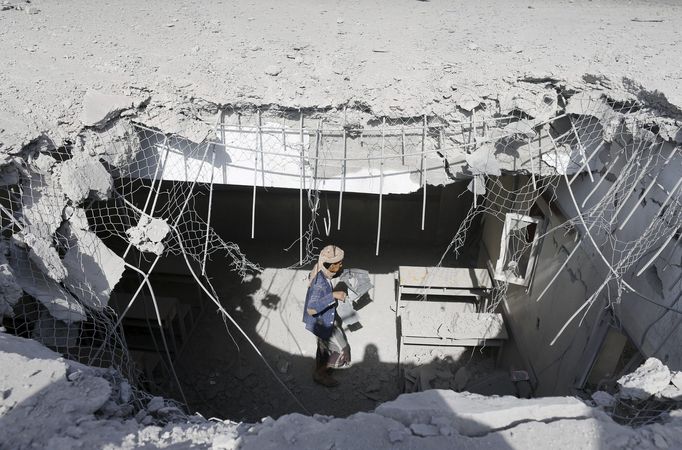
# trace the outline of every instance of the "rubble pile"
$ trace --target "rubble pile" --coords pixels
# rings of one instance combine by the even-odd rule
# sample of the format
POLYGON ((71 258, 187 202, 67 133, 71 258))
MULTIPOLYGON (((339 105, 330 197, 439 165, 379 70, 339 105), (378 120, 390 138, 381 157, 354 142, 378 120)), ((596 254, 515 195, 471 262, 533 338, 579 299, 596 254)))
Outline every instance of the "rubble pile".
POLYGON ((557 449, 593 448, 676 448, 682 445, 682 411, 672 410, 662 422, 635 428, 619 425, 601 410, 572 397, 556 397, 522 400, 510 396, 492 397, 448 390, 433 390, 412 394, 404 394, 393 401, 381 404, 372 412, 357 413, 345 418, 316 415, 289 414, 276 419, 266 417, 257 423, 238 423, 184 414, 176 403, 157 397, 133 395, 131 385, 115 370, 89 367, 64 358, 33 340, 24 339, 0 332, 0 428, 0 448, 45 448, 54 449, 91 448, 127 449, 141 448, 258 449, 345 449, 368 448, 378 449, 507 448, 539 448, 549 442, 557 449))
POLYGON ((672 371, 657 358, 651 357, 632 373, 625 375, 617 380, 618 389, 614 394, 604 391, 597 391, 592 394, 592 399, 595 405, 605 410, 618 422, 630 425, 648 424, 660 420, 671 412, 682 407, 682 371, 672 371))
MULTIPOLYGON (((2 242, 2 281, 7 288, 0 304, 0 314, 11 317, 14 313, 12 308, 24 292, 41 303, 52 317, 68 325, 86 319, 86 307, 98 311, 107 306, 110 294, 122 276, 125 266, 124 261, 106 246, 93 231, 93 223, 89 223, 86 210, 93 202, 110 200, 114 195, 114 175, 132 163, 140 149, 136 134, 128 122, 119 120, 121 115, 135 111, 146 99, 88 91, 84 97, 80 132, 69 146, 58 147, 56 142, 44 136, 24 146, 19 152, 3 153, 1 184, 9 207, 2 210, 3 219, 13 223, 15 230, 10 239, 2 242)), ((161 241, 167 233, 153 233, 158 227, 140 237, 140 247, 152 246, 154 251, 163 252, 161 241)))

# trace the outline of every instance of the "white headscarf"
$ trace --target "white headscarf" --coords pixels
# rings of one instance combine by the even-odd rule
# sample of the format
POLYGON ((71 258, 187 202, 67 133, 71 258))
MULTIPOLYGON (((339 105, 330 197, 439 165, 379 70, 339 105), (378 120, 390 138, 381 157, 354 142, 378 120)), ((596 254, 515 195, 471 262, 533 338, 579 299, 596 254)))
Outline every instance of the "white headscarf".
POLYGON ((323 265, 326 264, 337 263, 343 260, 344 256, 344 251, 340 248, 334 245, 328 245, 322 249, 319 255, 318 261, 310 272, 309 279, 310 285, 315 278, 318 272, 322 271, 327 279, 331 279, 334 275, 323 265))

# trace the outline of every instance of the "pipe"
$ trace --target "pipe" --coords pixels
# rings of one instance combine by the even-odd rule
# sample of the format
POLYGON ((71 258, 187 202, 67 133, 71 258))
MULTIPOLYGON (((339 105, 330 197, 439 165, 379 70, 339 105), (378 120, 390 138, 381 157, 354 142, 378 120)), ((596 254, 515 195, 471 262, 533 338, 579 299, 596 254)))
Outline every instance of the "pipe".
POLYGON ((303 114, 301 111, 300 116, 300 168, 299 191, 299 265, 303 265, 303 200, 304 178, 304 143, 303 114))
POLYGON ((657 182, 657 180, 663 170, 672 159, 676 152, 678 147, 674 147, 671 151, 670 155, 666 159, 660 169, 645 190, 640 196, 636 204, 629 213, 623 221, 619 223, 618 230, 622 231, 632 216, 642 200, 645 198, 657 182))
POLYGON ((342 208, 343 200, 343 195, 345 188, 346 179, 347 161, 346 162, 347 154, 347 135, 345 127, 346 123, 346 109, 344 109, 344 118, 343 141, 343 152, 342 175, 342 180, 340 189, 339 194, 339 204, 338 215, 337 230, 341 229, 342 208))
POLYGON ((423 117, 423 128, 421 146, 421 159, 420 172, 422 180, 423 195, 422 210, 421 230, 423 231, 425 228, 426 197, 426 175, 424 171, 425 157, 425 148, 426 132, 427 118, 425 114, 423 117))
MULTIPOLYGON (((382 219, 383 187, 383 158, 380 161, 380 178, 379 201, 377 234, 375 256, 379 256, 380 240, 382 219)), ((381 154, 383 157, 384 151, 384 147, 385 143, 382 135, 381 146, 381 154)), ((382 129, 385 124, 385 118, 383 118, 382 129)))

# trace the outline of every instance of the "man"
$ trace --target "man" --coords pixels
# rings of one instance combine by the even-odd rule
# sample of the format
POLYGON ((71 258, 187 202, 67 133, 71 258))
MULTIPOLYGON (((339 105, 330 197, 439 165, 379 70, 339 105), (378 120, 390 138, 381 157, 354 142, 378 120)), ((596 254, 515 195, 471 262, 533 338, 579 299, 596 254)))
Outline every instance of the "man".
POLYGON ((342 327, 342 322, 335 312, 339 301, 345 301, 348 294, 339 288, 334 290, 332 279, 341 273, 343 266, 344 251, 335 245, 329 245, 321 250, 317 263, 310 274, 310 281, 305 302, 303 318, 307 330, 311 331, 317 338, 316 367, 312 378, 315 382, 328 387, 334 387, 340 383, 329 374, 331 369, 349 367, 351 358, 349 345, 342 327))

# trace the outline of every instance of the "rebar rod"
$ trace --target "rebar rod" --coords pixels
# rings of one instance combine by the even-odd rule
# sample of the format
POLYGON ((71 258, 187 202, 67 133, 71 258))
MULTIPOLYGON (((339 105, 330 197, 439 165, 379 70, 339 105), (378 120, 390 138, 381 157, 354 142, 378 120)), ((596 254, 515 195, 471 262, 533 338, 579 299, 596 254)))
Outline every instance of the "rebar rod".
MULTIPOLYGON (((666 240, 664 244, 661 245, 659 249, 647 262, 637 273, 636 276, 640 276, 654 261, 660 254, 668 244, 673 237, 675 233, 673 232, 666 240)), ((664 210, 670 200, 679 187, 682 182, 682 178, 681 177, 668 195, 665 200, 660 206, 658 211, 654 217, 658 217, 664 210)))
POLYGON ((344 118, 343 141, 343 154, 342 173, 342 177, 341 184, 339 192, 339 201, 337 225, 337 230, 341 229, 342 210, 343 200, 343 194, 345 189, 346 177, 347 163, 346 159, 347 155, 347 135, 345 126, 346 124, 346 109, 344 109, 344 118))
POLYGON ((588 166, 593 157, 597 155, 606 142, 602 141, 595 149, 585 162, 573 176, 570 181, 571 186, 576 179, 583 171, 587 166, 589 172, 589 170, 590 170, 588 166))
MULTIPOLYGON (((613 214, 609 222, 609 228, 617 219, 618 215, 624 207, 627 201, 634 191, 639 183, 644 177, 649 166, 654 158, 649 158, 644 165, 644 167, 640 169, 637 177, 634 182, 632 182, 625 193, 620 200, 620 203, 613 214)), ((663 144, 661 144, 662 149, 663 144)), ((639 202, 636 203, 639 204, 639 202)))
MULTIPOLYGON (((378 217, 377 234, 375 256, 379 256, 380 241, 382 218, 383 190, 383 158, 380 161, 380 177, 379 196, 378 217)), ((380 151, 383 156, 385 143, 382 135, 381 146, 380 151)), ((383 118, 382 129, 385 124, 385 118, 383 118)))
POLYGON ((676 153, 678 147, 674 147, 671 151, 670 155, 666 159, 663 164, 650 183, 644 191, 639 197, 637 202, 629 213, 623 221, 619 223, 618 229, 622 231, 639 206, 641 202, 646 196, 654 186, 657 182, 658 178, 664 169, 671 160, 676 153))
MULTIPOLYGON (((579 149, 584 165, 587 165, 588 163, 586 156, 586 152, 584 147, 581 141, 578 132, 569 114, 568 118, 572 129, 577 140, 579 149)), ((588 166, 588 175, 593 183, 594 181, 591 171, 588 166)))
POLYGON ((258 130, 259 128, 258 137, 258 147, 260 154, 261 178, 262 183, 261 186, 265 189, 265 181, 264 158, 263 136, 262 127, 262 118, 261 111, 259 108, 258 113, 258 130))
POLYGON ((211 165, 211 173, 209 187, 209 192, 208 207, 206 229, 206 233, 204 249, 201 269, 201 273, 205 276, 206 272, 206 264, 208 252, 208 247, 210 239, 211 231, 212 202, 213 198, 214 184, 215 151, 213 148, 212 152, 211 165))
MULTIPOLYGON (((253 182, 252 198, 251 219, 251 239, 255 239, 255 223, 256 193, 258 173, 258 166, 259 154, 262 159, 262 148, 260 144, 262 143, 261 136, 262 131, 260 125, 260 109, 258 115, 259 125, 257 131, 257 150, 254 154, 254 164, 253 173, 254 177, 253 182)), ((263 184, 264 187, 264 181, 263 184)))
POLYGON ((531 143, 530 139, 528 139, 527 144, 529 156, 529 161, 531 176, 534 191, 535 190, 537 190, 537 184, 534 167, 533 166, 533 156, 531 143))
MULTIPOLYGON (((441 151, 438 149, 428 151, 422 151, 404 154, 406 157, 426 155, 437 154, 441 151)), ((374 157, 367 155, 366 157, 346 158, 345 161, 371 161, 380 159, 379 155, 374 157)), ((252 153, 258 151, 258 149, 243 147, 239 147, 233 145, 229 146, 225 146, 223 147, 252 153)), ((296 157, 290 154, 268 151, 264 151, 264 154, 271 156, 279 156, 291 158, 296 157)), ((344 161, 344 158, 324 156, 325 162, 344 161)), ((392 159, 403 158, 399 153, 394 155, 385 155, 383 159, 387 160, 392 159)), ((484 142, 482 141, 478 143, 478 144, 491 143, 496 142, 492 140, 488 140, 484 142)), ((556 137, 559 139, 565 137, 568 133, 568 132, 556 137)), ((463 148, 470 146, 468 143, 458 145, 463 148)), ((316 158, 309 155, 308 160, 313 160, 316 158)), ((364 135, 361 133, 360 138, 362 147, 362 139, 364 135)), ((472 143, 471 145, 476 145, 477 143, 472 143)))
POLYGON ((405 132, 404 128, 401 127, 401 163, 404 167, 405 163, 405 132))
POLYGON ((299 129, 300 137, 300 165, 299 194, 299 265, 303 265, 303 200, 304 178, 304 144, 303 111, 300 114, 300 131, 299 129))
POLYGON ((603 175, 597 182, 583 200, 580 206, 584 208, 588 201, 606 179, 611 170, 619 160, 622 154, 623 153, 619 153, 612 161, 606 169, 603 175))
POLYGON ((421 146, 421 163, 420 165, 421 183, 423 191, 422 212, 421 229, 423 231, 425 228, 426 199, 426 175, 424 171, 425 157, 425 150, 426 132, 427 118, 425 114, 423 117, 423 128, 421 146))

